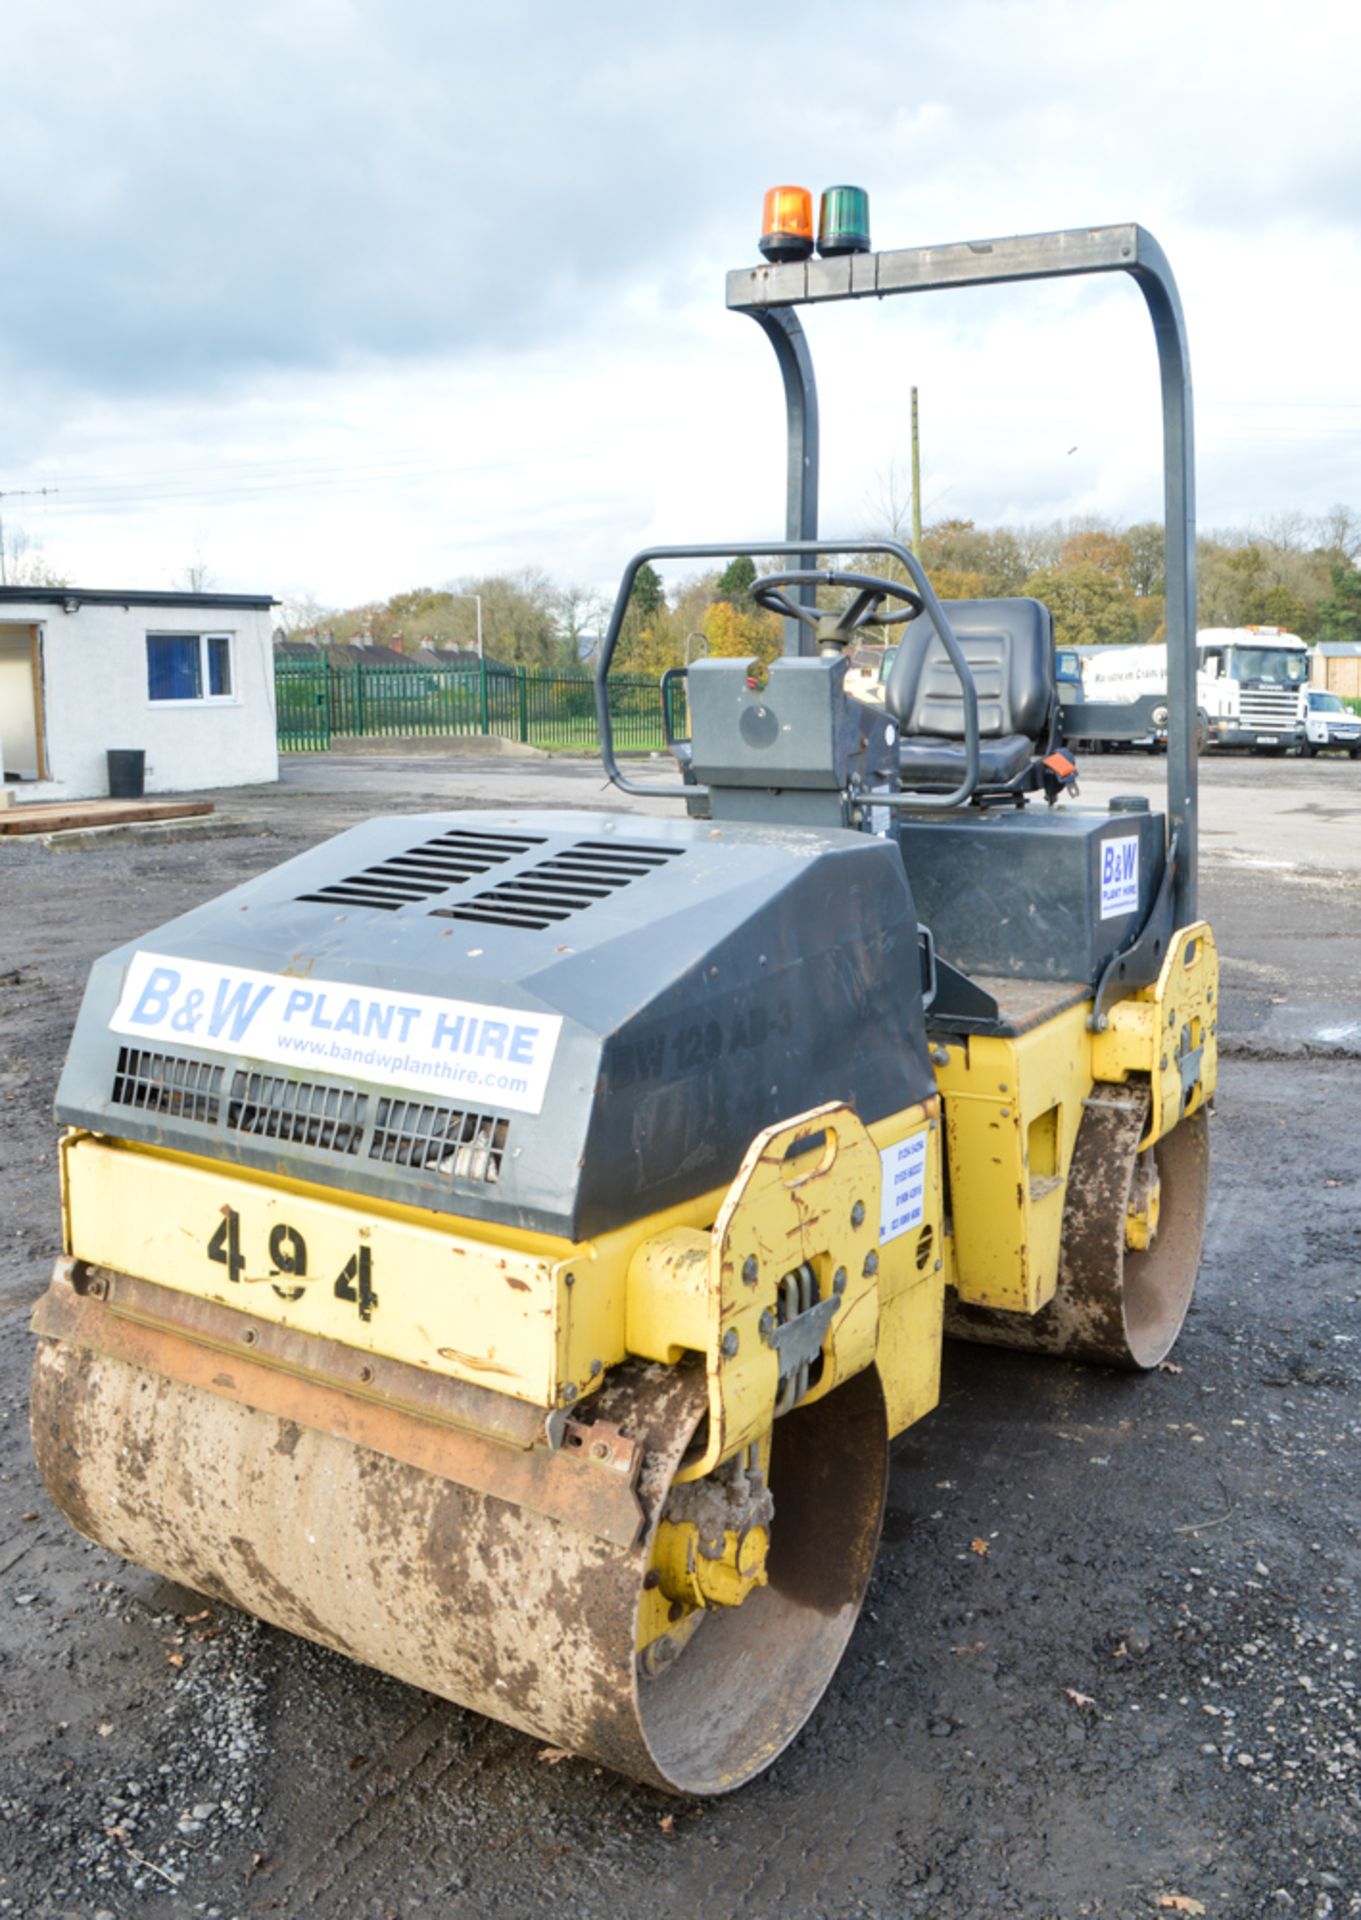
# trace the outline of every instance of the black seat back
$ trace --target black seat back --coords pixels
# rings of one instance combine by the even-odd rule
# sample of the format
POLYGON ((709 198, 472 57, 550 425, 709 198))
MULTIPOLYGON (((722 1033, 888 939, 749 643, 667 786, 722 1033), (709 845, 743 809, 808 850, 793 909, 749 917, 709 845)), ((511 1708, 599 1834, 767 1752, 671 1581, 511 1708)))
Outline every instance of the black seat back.
MULTIPOLYGON (((1047 607, 1032 598, 944 601, 942 607, 973 674, 977 692, 980 738, 1022 735, 1037 743, 1047 742, 1056 706, 1056 675, 1052 617, 1047 607)), ((906 627, 888 676, 885 694, 887 710, 898 721, 903 737, 926 736, 964 738, 964 704, 958 676, 925 614, 906 627)))

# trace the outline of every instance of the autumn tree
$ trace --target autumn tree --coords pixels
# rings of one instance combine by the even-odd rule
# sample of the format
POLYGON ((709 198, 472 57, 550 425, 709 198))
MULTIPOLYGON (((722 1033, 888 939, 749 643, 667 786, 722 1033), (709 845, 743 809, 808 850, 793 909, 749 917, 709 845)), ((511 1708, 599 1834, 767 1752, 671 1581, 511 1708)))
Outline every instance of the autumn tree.
POLYGON ((1240 545, 1224 545, 1223 536, 1202 538, 1198 546, 1198 625, 1203 628, 1254 626, 1280 626, 1307 639, 1317 632, 1321 591, 1309 591, 1308 570, 1281 568, 1280 549, 1273 549, 1260 538, 1240 545))
POLYGON ((1251 543, 1231 545, 1216 537, 1202 536, 1197 545, 1197 618, 1199 626, 1205 628, 1234 627, 1247 624, 1246 610, 1252 599, 1264 586, 1264 559, 1258 547, 1251 543))
POLYGON ((705 614, 703 624, 710 657, 758 657, 768 663, 779 657, 783 649, 783 626, 780 617, 756 607, 749 599, 744 604, 736 599, 725 597, 714 601, 705 614))
MULTIPOLYGON (((1147 640, 1163 631, 1165 582, 1162 527, 1155 521, 1123 527, 1091 518, 989 529, 958 516, 936 522, 924 529, 922 561, 937 595, 949 601, 1033 594, 1054 607, 1060 638, 1068 644, 1147 640)), ((1203 533, 1197 543, 1198 623, 1201 627, 1281 626, 1304 637, 1357 638, 1357 580, 1361 575, 1361 514, 1339 505, 1314 518, 1298 512, 1280 512, 1254 529, 1203 533)), ((609 599, 585 586, 561 587, 537 568, 466 579, 438 588, 417 587, 330 615, 311 599, 285 610, 284 626, 310 628, 324 619, 338 641, 362 632, 414 654, 424 639, 472 649, 477 631, 473 595, 481 595, 487 656, 537 666, 579 668, 592 636, 605 627, 609 599)), ((779 620, 762 615, 750 597, 760 569, 742 555, 724 566, 667 586, 650 564, 640 569, 620 637, 619 669, 656 674, 703 651, 778 652, 779 620)), ((881 504, 883 525, 866 532, 865 539, 903 536, 904 502, 895 480, 881 504)), ((890 556, 866 551, 840 564, 905 585, 906 570, 890 556)), ((20 554, 22 578, 44 578, 33 551, 20 554)), ((820 588, 817 605, 843 604, 845 594, 820 588)))
POLYGON ((1138 630, 1133 596, 1109 573, 1087 560, 1074 566, 1045 568, 1030 576, 1022 585, 1022 593, 1047 605, 1054 615, 1056 643, 1067 646, 1134 643, 1138 630))
POLYGON ((680 652, 661 577, 650 563, 644 562, 635 576, 628 605, 622 624, 613 664, 615 670, 630 673, 661 673, 668 666, 679 663, 680 652))
POLYGON ((466 616, 475 631, 476 608, 468 602, 475 595, 481 598, 484 651, 493 659, 539 667, 560 667, 574 663, 567 659, 557 620, 557 591, 551 578, 539 568, 525 567, 512 574, 460 580, 457 584, 466 616))
MULTIPOLYGON (((977 529, 972 521, 954 518, 924 528, 919 558, 935 593, 944 601, 996 596, 1017 592, 1022 573, 1014 536, 1005 530, 990 532, 977 529)), ((880 503, 885 520, 869 531, 866 538, 891 539, 908 545, 908 536, 902 523, 903 508, 896 492, 896 477, 891 474, 880 503)), ((908 571, 894 556, 867 550, 842 563, 851 570, 879 576, 901 585, 912 585, 908 571)), ((817 605, 826 606, 832 597, 819 590, 817 605)))
MULTIPOLYGON (((953 575, 977 578, 979 597, 1004 597, 1018 593, 1027 572, 1016 535, 1007 529, 979 529, 971 519, 946 519, 924 528, 920 558, 938 594, 942 592, 937 576, 953 575)), ((949 597, 973 597, 953 594, 949 597)))
POLYGON ((1148 599, 1165 594, 1165 546, 1163 525, 1157 522, 1144 522, 1132 526, 1125 531, 1123 538, 1129 550, 1130 558, 1128 582, 1137 599, 1148 599))
POLYGON ((335 641, 343 643, 363 634, 383 645, 414 655, 424 641, 472 652, 477 648, 479 600, 483 646, 487 658, 504 662, 522 662, 535 666, 573 665, 558 623, 557 588, 540 569, 526 568, 513 575, 489 575, 463 579, 443 588, 419 587, 394 594, 385 602, 364 604, 335 613, 328 621, 335 641))
POLYGON ((1056 522, 1045 525, 1028 525, 1017 528, 1015 534, 1022 562, 1024 577, 1060 564, 1063 546, 1076 527, 1073 522, 1056 522))
POLYGON ((956 601, 989 597, 984 575, 976 571, 965 571, 943 566, 934 566, 928 570, 928 577, 934 591, 941 600, 956 601))
POLYGON ((1061 565, 1068 570, 1086 566, 1094 567, 1114 580, 1125 593, 1132 595, 1134 591, 1132 580, 1134 558, 1132 549, 1127 541, 1105 529, 1091 528, 1075 532, 1065 541, 1061 555, 1061 565))

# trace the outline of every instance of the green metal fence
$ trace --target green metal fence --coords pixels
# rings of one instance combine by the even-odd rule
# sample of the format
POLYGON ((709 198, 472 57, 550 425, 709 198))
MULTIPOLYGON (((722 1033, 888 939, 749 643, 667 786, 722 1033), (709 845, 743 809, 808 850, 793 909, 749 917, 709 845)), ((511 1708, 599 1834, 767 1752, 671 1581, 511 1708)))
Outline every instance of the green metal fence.
POLYGON ((331 735, 329 684, 330 670, 326 662, 319 660, 275 658, 276 723, 278 743, 281 750, 296 751, 324 749, 330 747, 331 735))
MULTIPOLYGON (((285 657, 275 661, 278 743, 284 751, 325 750, 338 735, 367 738, 493 734, 545 747, 595 749, 599 743, 593 679, 590 675, 485 662, 473 667, 373 664, 339 666, 323 658, 285 657)), ((617 751, 653 751, 665 745, 660 684, 650 676, 616 675, 610 679, 610 710, 617 751)), ((672 681, 667 690, 674 734, 683 738, 687 730, 684 681, 672 681)))

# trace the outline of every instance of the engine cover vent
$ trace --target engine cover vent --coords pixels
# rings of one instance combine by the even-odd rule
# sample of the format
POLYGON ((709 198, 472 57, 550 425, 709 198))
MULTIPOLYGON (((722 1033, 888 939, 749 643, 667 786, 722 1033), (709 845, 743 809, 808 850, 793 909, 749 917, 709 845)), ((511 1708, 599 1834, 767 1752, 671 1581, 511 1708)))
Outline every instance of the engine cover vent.
POLYGON ((120 1047, 110 1097, 112 1103, 148 1113, 167 1114, 181 1119, 215 1124, 218 1120, 224 1068, 199 1059, 159 1054, 131 1047, 120 1047))
POLYGON ((229 1129, 246 1134, 300 1144, 351 1156, 359 1151, 367 1112, 368 1096, 334 1085, 296 1081, 282 1077, 238 1070, 233 1076, 226 1123, 229 1129))
POLYGON ((394 911, 443 894, 543 844, 545 836, 453 828, 435 838, 298 898, 303 901, 322 904, 359 905, 394 911))
POLYGON ((505 1118, 416 1102, 383 1098, 378 1100, 368 1158, 415 1168, 427 1168, 461 1178, 493 1184, 498 1183, 510 1123, 505 1118))
POLYGON ((452 905, 430 909, 438 917, 516 927, 528 930, 545 930, 653 872, 684 853, 684 848, 618 840, 582 841, 523 870, 491 888, 452 905))

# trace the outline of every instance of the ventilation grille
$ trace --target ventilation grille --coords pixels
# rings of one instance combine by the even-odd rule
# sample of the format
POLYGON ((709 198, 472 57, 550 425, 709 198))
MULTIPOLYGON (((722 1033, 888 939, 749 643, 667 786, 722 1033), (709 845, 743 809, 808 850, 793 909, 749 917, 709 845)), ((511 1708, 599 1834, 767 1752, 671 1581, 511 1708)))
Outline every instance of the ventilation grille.
POLYGON ((296 1081, 278 1076, 239 1071, 233 1075, 226 1126, 241 1133, 352 1155, 359 1151, 369 1096, 332 1085, 296 1081))
MULTIPOLYGON (((509 1128, 507 1118, 411 1100, 377 1098, 369 1159, 488 1184, 499 1183, 509 1128)), ((301 1082, 274 1075, 234 1070, 226 1106, 226 1127, 238 1133, 354 1156, 361 1150, 371 1096, 332 1084, 301 1082)), ((127 1047, 120 1048, 110 1098, 115 1105, 214 1125, 220 1121, 225 1068, 202 1060, 164 1055, 127 1047)))
POLYGON ((509 1124, 504 1118, 411 1101, 380 1099, 377 1104, 375 1124, 369 1150, 369 1158, 412 1168, 431 1169, 461 1178, 490 1183, 499 1183, 509 1124))
POLYGON ((213 1124, 218 1118, 224 1068, 201 1060, 159 1054, 123 1046, 119 1051, 111 1095, 112 1103, 142 1111, 213 1124))
POLYGON ((684 848, 620 841, 582 841, 457 904, 431 910, 440 917, 536 930, 547 929, 655 871, 683 853, 684 848))
POLYGON ((545 836, 455 829, 316 891, 297 897, 302 901, 324 904, 368 906, 390 911, 427 901, 482 875, 544 843, 545 836))

